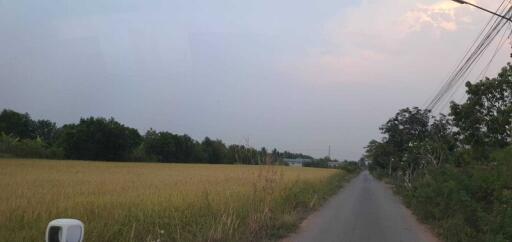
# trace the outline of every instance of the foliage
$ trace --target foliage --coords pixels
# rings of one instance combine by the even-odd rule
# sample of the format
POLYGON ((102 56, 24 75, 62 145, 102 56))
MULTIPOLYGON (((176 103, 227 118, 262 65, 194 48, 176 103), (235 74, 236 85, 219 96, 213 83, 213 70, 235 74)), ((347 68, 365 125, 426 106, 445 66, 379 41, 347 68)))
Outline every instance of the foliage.
POLYGON ((202 157, 204 156, 202 152, 199 144, 187 135, 177 135, 167 132, 157 132, 151 129, 145 133, 143 148, 144 152, 147 156, 154 157, 156 161, 165 162, 190 162, 203 160, 202 157))
POLYGON ((223 142, 220 140, 211 140, 210 138, 206 137, 205 137, 203 141, 201 142, 202 152, 203 150, 205 156, 205 160, 209 163, 214 164, 218 164, 223 163, 227 156, 227 149, 223 142))
POLYGON ((452 103, 449 115, 430 116, 430 110, 404 108, 380 128, 384 136, 381 141, 371 140, 366 148, 366 158, 372 161, 369 167, 373 174, 388 179, 396 185, 397 191, 404 196, 407 203, 421 219, 431 224, 446 241, 512 241, 512 156, 512 65, 508 64, 495 78, 487 78, 475 84, 466 83, 467 100, 463 104, 452 103))
POLYGON ((63 151, 55 147, 48 146, 40 139, 21 139, 11 136, 0 133, 0 154, 3 156, 10 156, 30 158, 56 158, 58 159, 63 158, 63 151))
POLYGON ((39 138, 44 142, 48 144, 53 144, 56 142, 57 134, 57 127, 55 123, 48 120, 38 120, 34 122, 34 137, 38 137, 39 138))
POLYGON ((34 130, 35 126, 35 122, 31 119, 28 113, 22 114, 8 109, 4 109, 0 114, 0 133, 2 133, 23 139, 30 139, 35 138, 34 130))
POLYGON ((482 158, 487 158, 488 148, 502 148, 507 146, 511 142, 512 114, 512 66, 509 62, 496 77, 491 79, 487 78, 474 84, 467 82, 466 87, 467 101, 462 104, 452 103, 450 115, 453 117, 454 125, 459 131, 462 143, 470 146, 475 150, 481 151, 482 158))
POLYGON ((450 121, 446 116, 442 115, 438 117, 430 115, 430 110, 423 110, 416 107, 402 109, 392 118, 379 128, 384 136, 381 142, 374 140, 370 141, 366 149, 366 158, 372 161, 371 170, 380 169, 387 171, 388 176, 394 176, 402 181, 405 185, 410 186, 413 179, 417 172, 425 167, 434 166, 438 166, 448 160, 448 156, 453 152, 456 147, 456 141, 454 137, 450 121))
POLYGON ((460 168, 448 165, 437 168, 430 168, 424 171, 424 175, 418 177, 411 190, 403 189, 401 191, 407 203, 421 219, 434 225, 435 229, 448 241, 512 241, 512 191, 512 182, 510 174, 512 173, 512 147, 494 154, 496 164, 491 166, 471 165, 460 168))
POLYGON ((0 114, 0 133, 4 132, 2 148, 0 150, 0 156, 14 157, 68 159, 93 160, 166 162, 228 164, 250 164, 254 165, 269 164, 279 164, 284 165, 283 158, 299 158, 312 159, 312 157, 298 153, 292 153, 287 151, 281 152, 274 149, 270 153, 263 147, 258 150, 254 148, 235 144, 227 146, 220 140, 207 137, 200 143, 186 134, 180 135, 164 131, 148 130, 142 137, 136 129, 125 126, 112 118, 108 119, 91 117, 87 118, 81 118, 78 124, 68 124, 58 127, 54 122, 47 120, 32 120, 29 115, 5 109, 0 114))
POLYGON ((143 140, 137 130, 132 128, 127 127, 114 120, 113 118, 109 119, 89 117, 91 118, 82 118, 78 124, 65 125, 62 129, 62 133, 59 141, 62 146, 65 153, 66 157, 73 159, 94 160, 102 160, 117 161, 126 160, 132 149, 136 148, 143 140))

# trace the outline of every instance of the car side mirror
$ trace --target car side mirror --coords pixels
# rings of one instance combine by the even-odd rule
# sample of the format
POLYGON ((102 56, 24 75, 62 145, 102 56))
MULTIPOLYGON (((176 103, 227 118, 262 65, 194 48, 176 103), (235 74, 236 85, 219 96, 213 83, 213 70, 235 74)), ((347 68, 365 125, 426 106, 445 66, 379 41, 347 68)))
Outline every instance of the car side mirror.
POLYGON ((46 231, 46 242, 82 242, 84 235, 84 224, 80 220, 72 219, 55 219, 48 224, 46 231))

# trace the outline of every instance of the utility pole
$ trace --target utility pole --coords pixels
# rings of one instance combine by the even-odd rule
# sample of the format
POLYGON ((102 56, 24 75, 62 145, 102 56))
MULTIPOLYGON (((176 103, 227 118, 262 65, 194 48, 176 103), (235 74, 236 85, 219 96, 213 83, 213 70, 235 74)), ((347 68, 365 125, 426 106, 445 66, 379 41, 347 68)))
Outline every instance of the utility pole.
POLYGON ((328 158, 331 159, 331 145, 329 145, 328 148, 328 158))

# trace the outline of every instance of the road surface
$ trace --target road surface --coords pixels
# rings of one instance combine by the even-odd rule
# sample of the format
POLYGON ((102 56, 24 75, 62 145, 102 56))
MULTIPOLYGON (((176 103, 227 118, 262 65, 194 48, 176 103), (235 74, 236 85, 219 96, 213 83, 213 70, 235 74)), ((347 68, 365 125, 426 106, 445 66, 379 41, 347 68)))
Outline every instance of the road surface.
POLYGON ((403 206, 399 198, 395 196, 389 187, 371 176, 368 172, 364 171, 350 182, 336 195, 332 198, 318 211, 305 220, 297 232, 283 241, 312 242, 394 242, 438 241, 426 227, 417 222, 409 210, 403 206))

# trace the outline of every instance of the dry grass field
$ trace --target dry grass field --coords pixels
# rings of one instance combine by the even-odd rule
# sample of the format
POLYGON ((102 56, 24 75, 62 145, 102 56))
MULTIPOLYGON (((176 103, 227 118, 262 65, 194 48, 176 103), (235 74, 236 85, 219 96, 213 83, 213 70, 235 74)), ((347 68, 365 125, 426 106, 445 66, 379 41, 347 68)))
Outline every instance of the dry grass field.
POLYGON ((0 241, 43 241, 46 224, 52 219, 65 217, 78 218, 85 223, 85 241, 247 241, 274 240, 294 229, 304 214, 317 206, 340 187, 346 175, 338 170, 267 166, 131 163, 10 159, 0 159, 0 241))

